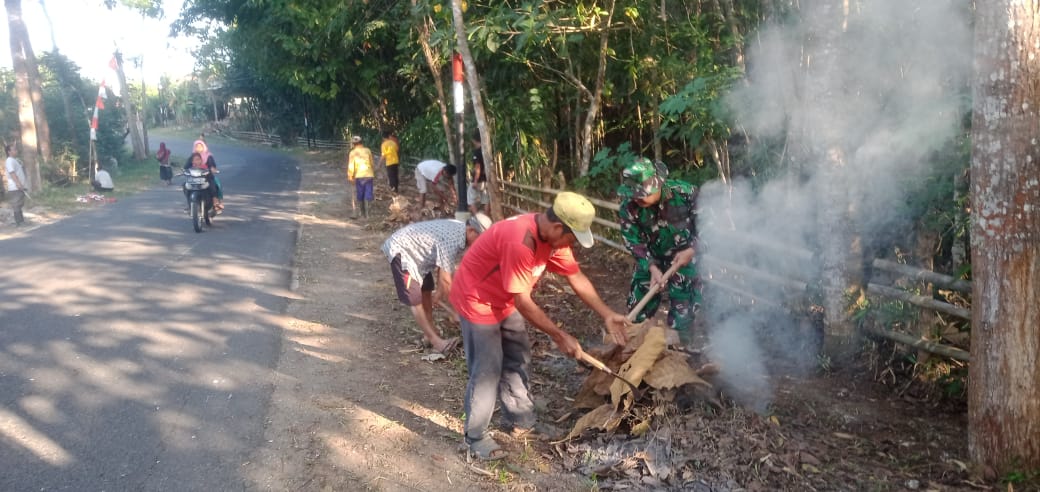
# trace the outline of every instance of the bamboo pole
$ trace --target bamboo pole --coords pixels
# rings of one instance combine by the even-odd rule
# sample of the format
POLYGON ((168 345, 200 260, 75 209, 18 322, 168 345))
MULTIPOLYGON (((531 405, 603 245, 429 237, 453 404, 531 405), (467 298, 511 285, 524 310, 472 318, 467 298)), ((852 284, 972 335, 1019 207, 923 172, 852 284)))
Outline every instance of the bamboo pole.
MULTIPOLYGON (((518 198, 530 202, 534 203, 542 207, 547 208, 552 207, 549 203, 526 196, 525 195, 507 190, 503 190, 504 194, 518 198)), ((617 223, 603 219, 595 216, 592 220, 596 223, 612 229, 620 231, 620 225, 617 223)), ((523 212, 527 214, 527 211, 523 212)))
POLYGON ((759 304, 763 304, 770 307, 777 308, 790 312, 789 308, 786 307, 779 301, 762 297, 749 292, 724 281, 718 278, 708 277, 703 277, 704 282, 714 288, 720 288, 738 296, 749 298, 752 305, 759 304))
MULTIPOLYGON (((593 234, 594 239, 624 253, 628 253, 628 250, 622 245, 610 239, 604 237, 597 234, 593 234)), ((521 214, 530 213, 530 211, 508 204, 503 204, 503 207, 513 210, 513 211, 521 214)))
MULTIPOLYGON (((565 190, 560 190, 517 183, 507 181, 503 181, 502 184, 504 185, 532 191, 547 193, 555 195, 560 193, 565 190)), ((614 211, 619 211, 620 206, 616 203, 585 196, 589 201, 595 205, 614 211)))
POLYGON ((971 313, 970 309, 955 306, 951 304, 936 300, 926 296, 915 295, 908 292, 887 286, 869 283, 867 291, 872 294, 879 295, 911 303, 915 305, 958 317, 964 319, 971 320, 971 313))
POLYGON ((779 252, 805 262, 810 262, 814 260, 814 254, 809 250, 788 244, 779 242, 775 239, 762 237, 755 234, 740 232, 729 230, 714 230, 712 234, 728 238, 732 238, 742 242, 749 242, 761 247, 779 252))
POLYGON ((708 267, 715 265, 735 272, 789 288, 795 289, 804 294, 807 287, 807 283, 797 279, 790 279, 757 269, 732 263, 709 254, 702 254, 704 266, 708 267))
POLYGON ((934 284, 942 288, 970 294, 972 290, 972 286, 970 282, 950 276, 919 268, 882 259, 875 259, 872 264, 874 268, 903 275, 909 278, 934 284))
POLYGON ((879 327, 873 326, 865 329, 868 333, 900 343, 907 345, 932 353, 966 362, 970 362, 970 352, 954 347, 926 340, 916 338, 908 334, 897 332, 879 327))

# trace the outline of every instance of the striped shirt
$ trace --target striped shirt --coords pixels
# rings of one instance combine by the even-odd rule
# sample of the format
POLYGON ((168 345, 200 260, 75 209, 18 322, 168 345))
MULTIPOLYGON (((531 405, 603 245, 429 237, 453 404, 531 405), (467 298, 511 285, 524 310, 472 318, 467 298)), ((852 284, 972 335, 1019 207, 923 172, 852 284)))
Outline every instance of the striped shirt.
POLYGON ((466 248, 466 224, 455 219, 437 219, 410 224, 394 232, 382 245, 382 250, 387 259, 392 261, 394 257, 400 255, 402 269, 414 276, 423 276, 439 268, 450 274, 454 272, 466 248))

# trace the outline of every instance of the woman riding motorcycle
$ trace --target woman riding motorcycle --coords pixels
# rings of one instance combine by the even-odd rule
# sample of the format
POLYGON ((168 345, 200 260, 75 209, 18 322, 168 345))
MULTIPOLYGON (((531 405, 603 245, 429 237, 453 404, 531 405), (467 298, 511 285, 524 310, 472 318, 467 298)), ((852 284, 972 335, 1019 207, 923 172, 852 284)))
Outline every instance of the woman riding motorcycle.
MULTIPOLYGON (((207 191, 213 200, 214 207, 219 214, 223 207, 217 207, 218 200, 218 188, 215 182, 215 178, 214 173, 218 171, 214 165, 207 165, 200 153, 196 152, 191 154, 184 168, 186 170, 192 168, 209 170, 211 172, 205 176, 210 185, 207 189, 207 191)), ((191 198, 189 191, 185 188, 184 192, 187 202, 186 211, 190 210, 191 198)), ((215 164, 211 156, 210 162, 215 164)))
POLYGON ((223 192, 221 184, 215 175, 218 172, 217 165, 213 156, 209 151, 206 143, 201 139, 195 141, 193 147, 194 152, 184 165, 185 170, 194 167, 211 171, 207 179, 211 182, 211 192, 213 196, 214 207, 218 213, 223 212, 223 192), (199 163, 195 163, 195 156, 199 156, 199 163))

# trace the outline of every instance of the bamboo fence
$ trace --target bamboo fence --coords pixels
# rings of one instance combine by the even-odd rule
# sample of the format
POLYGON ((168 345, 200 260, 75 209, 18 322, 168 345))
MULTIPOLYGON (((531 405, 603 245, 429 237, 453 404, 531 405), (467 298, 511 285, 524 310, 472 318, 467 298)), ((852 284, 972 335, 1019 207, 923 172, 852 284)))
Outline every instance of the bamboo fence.
MULTIPOLYGON (((709 254, 702 254, 702 262, 712 268, 702 274, 704 281, 714 287, 738 297, 753 305, 758 304, 785 309, 791 299, 805 296, 809 279, 794 279, 747 265, 743 265, 709 254), (751 280, 753 285, 757 283, 779 286, 786 299, 775 299, 749 289, 736 280, 751 280)), ((911 304, 915 306, 964 319, 971 320, 970 309, 941 301, 928 296, 915 294, 893 286, 870 282, 867 286, 867 294, 911 304)), ((876 258, 872 263, 873 268, 913 281, 928 283, 938 288, 964 293, 971 293, 971 282, 935 272, 876 258)), ((547 200, 563 190, 504 181, 500 181, 503 195, 508 198, 502 206, 517 213, 529 213, 535 204, 543 209, 550 206, 547 200), (523 192, 542 194, 536 197, 523 192)), ((959 348, 934 342, 908 334, 880 328, 867 328, 869 334, 935 354, 962 361, 970 361, 969 352, 959 348)), ((797 261, 809 263, 814 261, 813 252, 795 246, 782 244, 775 240, 735 231, 727 231, 723 233, 748 243, 778 251, 797 261)), ((616 238, 621 226, 616 222, 597 216, 594 220, 611 238, 594 229, 594 237, 599 241, 617 250, 627 253, 627 249, 616 238)), ((618 203, 592 198, 588 198, 597 208, 616 213, 619 209, 618 203)))

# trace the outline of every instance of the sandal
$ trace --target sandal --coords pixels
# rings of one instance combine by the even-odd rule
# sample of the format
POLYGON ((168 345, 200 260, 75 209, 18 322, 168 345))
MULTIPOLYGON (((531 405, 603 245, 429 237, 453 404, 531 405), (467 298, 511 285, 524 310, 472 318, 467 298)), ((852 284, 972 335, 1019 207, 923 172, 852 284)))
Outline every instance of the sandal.
POLYGON ((510 455, 506 450, 502 449, 494 439, 489 436, 486 436, 480 440, 469 443, 467 450, 467 462, 472 461, 473 457, 481 461, 498 461, 510 455))
POLYGON ((447 340, 443 348, 439 350, 434 349, 434 351, 443 355, 448 355, 453 352, 458 348, 459 340, 456 336, 447 340))
POLYGON ((541 424, 537 424, 531 428, 513 427, 510 431, 506 433, 510 438, 516 441, 551 441, 557 433, 557 431, 541 424))

